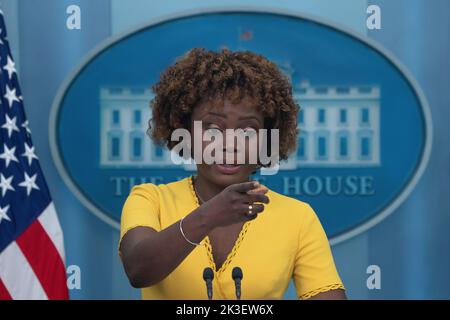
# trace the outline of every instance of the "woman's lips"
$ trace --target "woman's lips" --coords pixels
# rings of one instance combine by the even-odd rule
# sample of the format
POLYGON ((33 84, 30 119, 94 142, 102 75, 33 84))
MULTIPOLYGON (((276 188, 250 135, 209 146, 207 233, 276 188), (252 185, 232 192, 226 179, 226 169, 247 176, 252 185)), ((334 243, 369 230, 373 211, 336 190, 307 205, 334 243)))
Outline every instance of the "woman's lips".
POLYGON ((229 164, 214 164, 219 172, 223 174, 229 174, 227 175, 234 174, 235 174, 241 170, 242 165, 238 164, 237 165, 229 164))

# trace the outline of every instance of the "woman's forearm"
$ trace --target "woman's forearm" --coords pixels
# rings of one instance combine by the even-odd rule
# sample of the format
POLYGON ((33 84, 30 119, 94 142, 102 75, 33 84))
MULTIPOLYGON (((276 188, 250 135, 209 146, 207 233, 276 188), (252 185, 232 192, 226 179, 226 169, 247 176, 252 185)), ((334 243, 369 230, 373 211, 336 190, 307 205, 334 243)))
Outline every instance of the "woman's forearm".
MULTIPOLYGON (((153 285, 161 281, 179 265, 195 247, 184 238, 180 230, 180 220, 158 232, 144 228, 133 229, 122 239, 122 258, 128 278, 134 287, 145 287, 153 285)), ((270 199, 265 195, 266 189, 257 193, 247 194, 247 192, 258 187, 253 180, 241 183, 235 184, 226 188, 220 193, 194 210, 183 219, 183 230, 187 238, 191 241, 197 243, 201 241, 217 227, 224 227, 256 218, 258 214, 264 210, 263 203, 268 203, 270 199), (246 216, 242 213, 248 212, 249 203, 262 202, 253 206, 253 213, 251 217, 246 216)))
MULTIPOLYGON (((141 288, 153 285, 161 281, 177 267, 189 254, 196 247, 185 240, 180 231, 180 220, 161 231, 148 233, 145 237, 128 250, 129 251, 124 260, 125 268, 130 281, 133 286, 141 288)), ((182 224, 183 230, 187 238, 193 242, 198 243, 213 230, 213 223, 208 220, 208 216, 203 207, 199 207, 184 218, 182 224)))

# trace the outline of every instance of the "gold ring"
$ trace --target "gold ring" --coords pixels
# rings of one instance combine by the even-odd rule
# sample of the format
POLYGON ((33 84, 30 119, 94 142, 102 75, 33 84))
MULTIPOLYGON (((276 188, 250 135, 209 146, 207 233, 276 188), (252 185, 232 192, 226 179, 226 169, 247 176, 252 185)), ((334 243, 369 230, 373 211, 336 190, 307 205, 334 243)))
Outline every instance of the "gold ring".
POLYGON ((250 215, 252 215, 252 211, 253 207, 251 204, 247 207, 249 208, 248 213, 250 215))

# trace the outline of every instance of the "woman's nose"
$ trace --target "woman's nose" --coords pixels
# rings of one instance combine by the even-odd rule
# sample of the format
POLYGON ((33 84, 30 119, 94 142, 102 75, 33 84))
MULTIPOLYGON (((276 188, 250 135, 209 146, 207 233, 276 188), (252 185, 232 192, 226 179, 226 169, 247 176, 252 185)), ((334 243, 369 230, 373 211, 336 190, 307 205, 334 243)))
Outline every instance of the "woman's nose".
POLYGON ((233 135, 226 137, 226 135, 225 134, 224 141, 224 146, 223 151, 229 153, 237 153, 243 151, 243 149, 245 145, 245 141, 239 141, 238 137, 233 135))

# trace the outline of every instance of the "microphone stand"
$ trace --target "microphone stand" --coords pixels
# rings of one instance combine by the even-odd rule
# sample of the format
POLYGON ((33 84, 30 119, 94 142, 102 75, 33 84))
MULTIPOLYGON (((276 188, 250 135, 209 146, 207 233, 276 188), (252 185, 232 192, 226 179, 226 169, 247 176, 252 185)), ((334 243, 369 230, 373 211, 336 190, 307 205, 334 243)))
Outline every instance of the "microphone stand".
POLYGON ((243 275, 242 271, 240 267, 234 267, 232 271, 232 277, 234 281, 235 285, 236 292, 236 296, 237 300, 240 300, 241 296, 241 280, 243 279, 243 275))
POLYGON ((207 294, 209 300, 212 300, 213 293, 212 282, 214 278, 214 273, 212 269, 208 267, 204 269, 203 274, 203 278, 205 281, 206 282, 207 294))

